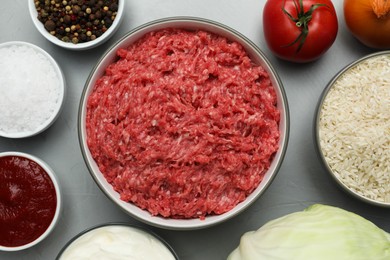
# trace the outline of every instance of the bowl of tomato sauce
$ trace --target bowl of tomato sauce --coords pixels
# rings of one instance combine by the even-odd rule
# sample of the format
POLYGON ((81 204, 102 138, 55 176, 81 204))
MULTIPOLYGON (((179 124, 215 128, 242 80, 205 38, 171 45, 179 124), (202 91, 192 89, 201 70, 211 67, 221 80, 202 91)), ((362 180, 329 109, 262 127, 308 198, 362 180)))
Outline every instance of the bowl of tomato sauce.
POLYGON ((37 244, 47 237, 54 229, 58 221, 61 209, 61 194, 59 184, 54 172, 47 163, 33 155, 19 152, 4 152, 0 154, 0 251, 17 251, 27 249, 37 244))

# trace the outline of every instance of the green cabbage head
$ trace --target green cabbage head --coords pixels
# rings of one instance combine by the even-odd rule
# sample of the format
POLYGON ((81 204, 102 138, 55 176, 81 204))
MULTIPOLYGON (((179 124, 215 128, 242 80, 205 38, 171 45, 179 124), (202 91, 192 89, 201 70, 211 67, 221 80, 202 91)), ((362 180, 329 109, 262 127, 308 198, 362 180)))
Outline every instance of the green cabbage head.
POLYGON ((241 238, 239 246, 228 256, 228 260, 345 260, 390 260, 390 234, 379 228, 371 222, 356 214, 336 207, 318 204, 314 204, 301 212, 296 212, 271 221, 267 223, 258 230, 245 233, 241 238))

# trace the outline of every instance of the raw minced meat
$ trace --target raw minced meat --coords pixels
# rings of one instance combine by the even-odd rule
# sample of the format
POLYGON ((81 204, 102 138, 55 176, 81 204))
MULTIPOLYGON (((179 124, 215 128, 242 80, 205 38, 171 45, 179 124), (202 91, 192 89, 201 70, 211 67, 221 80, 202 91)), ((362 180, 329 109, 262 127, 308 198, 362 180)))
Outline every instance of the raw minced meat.
POLYGON ((208 215, 221 214, 230 210, 247 197, 260 183, 278 148, 280 114, 276 106, 276 94, 268 75, 262 67, 254 64, 241 45, 225 38, 205 31, 189 31, 177 29, 163 29, 146 35, 126 49, 117 50, 118 60, 106 68, 105 75, 98 80, 88 100, 86 122, 88 148, 106 179, 120 195, 121 199, 132 203, 154 215, 172 218, 203 218, 208 215))

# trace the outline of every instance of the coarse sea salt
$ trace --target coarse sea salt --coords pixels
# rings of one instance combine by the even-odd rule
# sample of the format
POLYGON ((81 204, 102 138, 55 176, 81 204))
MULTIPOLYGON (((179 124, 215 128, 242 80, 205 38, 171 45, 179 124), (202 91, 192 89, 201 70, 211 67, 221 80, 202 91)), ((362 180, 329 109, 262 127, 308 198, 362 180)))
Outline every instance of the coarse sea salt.
POLYGON ((56 71, 56 64, 45 55, 43 51, 33 45, 16 42, 13 44, 4 44, 0 48, 0 134, 19 137, 28 136, 41 131, 53 120, 60 108, 62 102, 63 92, 62 86, 63 81, 58 68, 56 71))

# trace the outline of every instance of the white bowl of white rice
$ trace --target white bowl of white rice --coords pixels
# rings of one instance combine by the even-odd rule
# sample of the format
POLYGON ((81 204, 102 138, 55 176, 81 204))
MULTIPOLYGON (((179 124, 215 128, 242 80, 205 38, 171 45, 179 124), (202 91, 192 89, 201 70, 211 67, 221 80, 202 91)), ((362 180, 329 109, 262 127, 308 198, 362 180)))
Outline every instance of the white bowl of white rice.
POLYGON ((55 60, 45 51, 39 47, 27 42, 13 41, 0 44, 0 56, 2 57, 0 61, 0 136, 8 138, 22 138, 34 136, 42 132, 51 126, 58 117, 63 106, 65 94, 65 79, 59 66, 55 60))
POLYGON ((318 106, 315 125, 316 142, 320 157, 326 169, 341 187, 350 194, 363 201, 377 206, 390 207, 390 51, 383 51, 368 55, 352 63, 339 72, 330 82, 321 96, 318 106))

